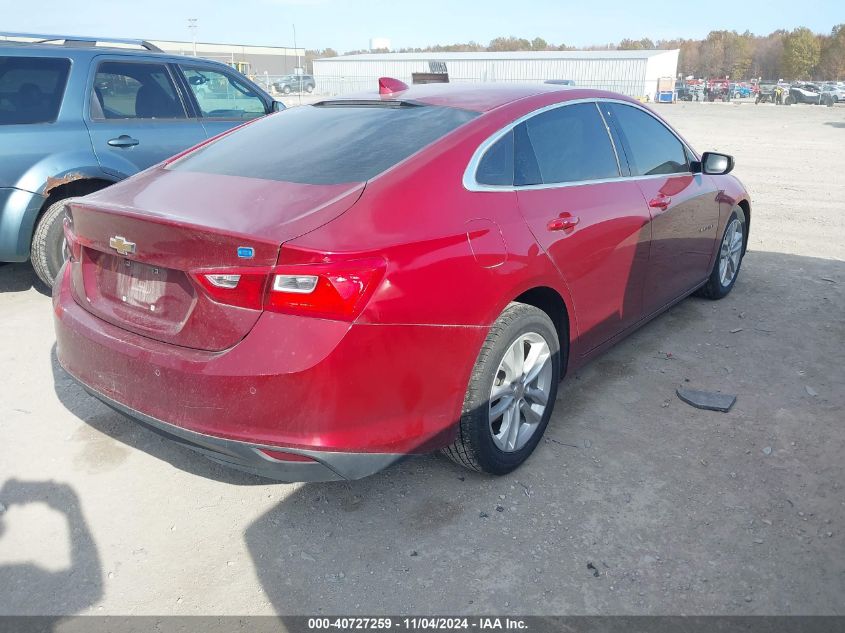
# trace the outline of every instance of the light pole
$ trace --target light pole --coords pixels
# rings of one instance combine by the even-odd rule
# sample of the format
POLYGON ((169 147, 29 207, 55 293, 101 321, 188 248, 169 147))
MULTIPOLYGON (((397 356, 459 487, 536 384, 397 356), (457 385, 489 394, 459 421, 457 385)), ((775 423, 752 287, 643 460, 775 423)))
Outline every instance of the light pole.
POLYGON ((293 31, 294 47, 296 52, 297 60, 297 72, 294 74, 298 76, 299 88, 298 92, 299 98, 299 104, 302 105, 302 73, 300 63, 300 58, 299 51, 297 47, 296 35, 296 31, 295 24, 292 24, 293 31))
POLYGON ((191 32, 193 45, 193 56, 196 57, 197 55, 196 40, 197 18, 188 18, 188 27, 191 32))
POLYGON ((297 46, 296 29, 295 24, 292 24, 293 31, 294 47, 296 52, 297 58, 297 68, 300 68, 300 57, 299 52, 297 46))

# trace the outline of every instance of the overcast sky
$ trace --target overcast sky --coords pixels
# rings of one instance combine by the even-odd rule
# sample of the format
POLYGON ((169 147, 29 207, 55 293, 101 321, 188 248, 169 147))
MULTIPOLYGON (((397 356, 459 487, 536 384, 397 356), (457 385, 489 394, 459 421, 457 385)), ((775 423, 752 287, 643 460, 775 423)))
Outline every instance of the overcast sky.
POLYGON ((369 37, 389 37, 394 48, 472 41, 484 43, 499 35, 531 38, 539 36, 552 43, 579 46, 617 42, 623 38, 702 38, 712 29, 730 29, 765 34, 779 28, 805 26, 825 34, 837 23, 845 22, 845 3, 841 0, 771 0, 767 2, 739 0, 683 0, 679 1, 605 0, 598 2, 566 2, 559 0, 121 0, 39 0, 30 4, 21 0, 0 0, 0 30, 190 41, 187 18, 198 18, 198 41, 287 46, 293 46, 293 23, 296 27, 298 46, 308 48, 332 47, 340 51, 368 48, 369 37))

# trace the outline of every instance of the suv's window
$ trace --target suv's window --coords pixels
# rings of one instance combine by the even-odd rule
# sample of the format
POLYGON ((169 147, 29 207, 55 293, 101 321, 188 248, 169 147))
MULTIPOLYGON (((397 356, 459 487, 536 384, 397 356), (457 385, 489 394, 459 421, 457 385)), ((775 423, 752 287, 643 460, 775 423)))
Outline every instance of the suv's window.
POLYGON ((186 118, 186 113, 167 68, 164 64, 105 61, 99 65, 94 82, 94 87, 91 103, 91 116, 95 119, 140 119, 155 118, 159 119, 186 118))
POLYGON ((196 98, 203 117, 219 119, 251 119, 266 114, 266 104, 255 91, 232 75, 215 70, 199 67, 179 66, 196 98))
POLYGON ((514 151, 513 132, 511 129, 485 152, 478 166, 475 177, 477 183, 488 185, 502 185, 511 186, 514 182, 514 151))
POLYGON ((58 114, 69 72, 70 60, 62 58, 55 58, 0 56, 0 125, 41 123, 55 121, 58 114))
MULTIPOLYGON (((618 177, 619 172, 615 154, 606 128, 594 103, 580 103, 556 108, 534 116, 518 126, 525 128, 525 135, 517 134, 517 154, 528 152, 522 147, 527 139, 533 149, 542 184, 550 184, 593 180, 618 177)), ((536 182, 523 182, 517 184, 540 184, 536 182)), ((536 180, 536 175, 529 180, 536 180)))
POLYGON ((330 105, 296 107, 256 121, 197 150, 171 165, 171 169, 313 184, 335 184, 367 181, 475 117, 476 113, 447 107, 425 106, 409 106, 393 107, 377 102, 370 105, 353 105, 334 102, 330 105))
POLYGON ((614 103, 608 106, 612 112, 617 125, 621 128, 625 150, 633 176, 681 173, 689 171, 686 153, 683 144, 669 129, 654 117, 633 106, 614 103))

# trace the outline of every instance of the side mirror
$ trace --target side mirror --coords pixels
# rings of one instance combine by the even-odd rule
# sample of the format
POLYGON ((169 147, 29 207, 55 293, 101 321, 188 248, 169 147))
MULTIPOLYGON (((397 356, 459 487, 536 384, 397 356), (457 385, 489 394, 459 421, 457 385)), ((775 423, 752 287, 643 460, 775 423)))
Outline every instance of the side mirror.
POLYGON ((272 113, 273 112, 279 112, 286 109, 286 106, 280 101, 273 101, 271 108, 272 113))
POLYGON ((722 175, 730 173, 734 169, 735 162, 732 156, 714 152, 705 152, 702 156, 699 166, 701 173, 713 175, 722 175))

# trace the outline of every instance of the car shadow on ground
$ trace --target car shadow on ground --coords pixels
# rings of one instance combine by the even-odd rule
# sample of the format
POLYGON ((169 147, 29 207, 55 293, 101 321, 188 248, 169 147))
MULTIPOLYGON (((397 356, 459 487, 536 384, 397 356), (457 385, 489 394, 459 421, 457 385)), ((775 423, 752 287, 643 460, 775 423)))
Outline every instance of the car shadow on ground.
POLYGON ((29 262, 23 263, 0 263, 0 293, 11 292, 23 292, 30 289, 34 289, 41 294, 46 296, 50 296, 51 292, 38 278, 29 262))
MULTIPOLYGON (((34 504, 44 504, 65 517, 69 552, 69 566, 56 570, 46 569, 37 563, 25 562, 0 565, 0 615, 40 615, 57 612, 66 615, 79 613, 93 605, 104 593, 101 561, 96 544, 81 509, 79 497, 69 485, 52 481, 25 481, 9 479, 0 488, 0 496, 4 509, 0 516, 0 539, 4 538, 14 507, 34 504)), ((38 622, 43 630, 51 630, 56 621, 50 619, 38 622)))
POLYGON ((51 352, 51 365, 53 372, 55 394, 63 405, 74 415, 92 428, 129 446, 149 454, 191 474, 221 482, 236 485, 266 485, 269 480, 230 469, 212 462, 196 452, 160 436, 107 406, 92 396, 61 367, 56 356, 56 347, 54 343, 51 352))

